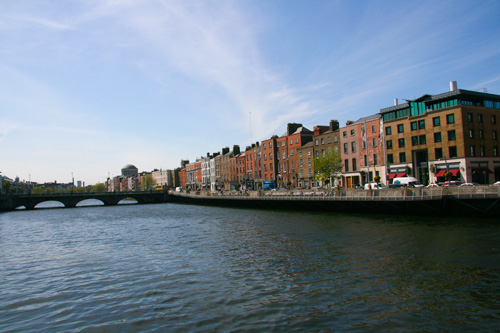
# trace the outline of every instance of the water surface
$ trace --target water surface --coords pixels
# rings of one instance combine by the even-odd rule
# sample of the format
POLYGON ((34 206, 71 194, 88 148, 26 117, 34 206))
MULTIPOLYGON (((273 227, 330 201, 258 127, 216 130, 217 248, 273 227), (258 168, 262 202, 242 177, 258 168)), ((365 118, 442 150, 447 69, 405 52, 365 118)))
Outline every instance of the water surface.
POLYGON ((446 219, 249 210, 167 204, 22 211, 0 214, 0 331, 275 331, 292 332, 393 330, 398 331, 496 331, 500 322, 500 223, 491 219, 446 219))

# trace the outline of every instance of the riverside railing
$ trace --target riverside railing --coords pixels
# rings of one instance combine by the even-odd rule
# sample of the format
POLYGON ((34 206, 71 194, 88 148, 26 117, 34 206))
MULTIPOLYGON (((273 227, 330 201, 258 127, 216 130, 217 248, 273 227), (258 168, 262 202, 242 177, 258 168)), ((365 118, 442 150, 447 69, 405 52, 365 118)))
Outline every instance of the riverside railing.
POLYGON ((355 190, 351 189, 343 190, 292 190, 270 191, 247 191, 239 192, 235 191, 217 192, 210 192, 202 191, 198 193, 194 192, 187 193, 183 192, 171 192, 172 195, 191 197, 222 199, 249 200, 302 200, 357 201, 403 201, 426 200, 439 200, 444 197, 462 199, 500 198, 500 186, 458 186, 456 187, 412 188, 385 189, 379 190, 355 190))

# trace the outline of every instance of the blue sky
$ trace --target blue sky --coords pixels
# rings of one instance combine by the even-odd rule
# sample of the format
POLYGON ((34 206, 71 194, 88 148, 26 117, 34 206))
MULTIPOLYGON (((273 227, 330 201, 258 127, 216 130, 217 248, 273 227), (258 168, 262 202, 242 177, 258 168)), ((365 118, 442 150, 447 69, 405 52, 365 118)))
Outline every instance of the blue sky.
POLYGON ((142 171, 178 168, 181 159, 191 160, 236 144, 242 146, 284 133, 287 122, 298 122, 311 129, 315 125, 327 125, 331 119, 338 119, 340 124, 379 112, 381 108, 393 105, 394 98, 407 99, 448 91, 450 81, 458 81, 459 88, 500 94, 500 1, 494 1, 216 1, 108 0, 64 1, 0 0, 0 171, 6 176, 41 182, 70 182, 72 172, 75 179, 91 184, 105 181, 108 175, 117 175, 125 164, 134 164, 142 171))

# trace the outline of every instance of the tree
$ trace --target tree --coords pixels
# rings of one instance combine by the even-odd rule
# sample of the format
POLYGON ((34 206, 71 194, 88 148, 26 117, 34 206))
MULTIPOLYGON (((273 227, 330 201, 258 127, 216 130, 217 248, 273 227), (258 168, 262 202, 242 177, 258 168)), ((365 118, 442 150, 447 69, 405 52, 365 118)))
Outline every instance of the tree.
POLYGON ((98 183, 92 186, 92 192, 106 192, 107 190, 107 188, 105 184, 103 183, 98 183))
POLYGON ((156 182, 153 178, 151 174, 146 174, 148 175, 143 176, 142 183, 142 188, 143 190, 152 188, 153 184, 154 186, 156 182))
POLYGON ((321 157, 313 159, 315 179, 318 180, 325 181, 326 184, 330 183, 332 178, 334 177, 342 171, 342 160, 337 150, 329 148, 321 157))
POLYGON ((10 190, 12 185, 11 182, 10 182, 6 180, 2 180, 2 188, 4 192, 5 193, 9 193, 10 190))

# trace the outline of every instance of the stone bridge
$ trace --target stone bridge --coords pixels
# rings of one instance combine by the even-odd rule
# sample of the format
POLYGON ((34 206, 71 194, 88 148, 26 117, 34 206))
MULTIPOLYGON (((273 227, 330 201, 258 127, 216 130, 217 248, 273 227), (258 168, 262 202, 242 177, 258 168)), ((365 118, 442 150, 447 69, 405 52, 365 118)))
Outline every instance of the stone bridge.
POLYGON ((43 202, 52 201, 59 202, 63 204, 65 208, 69 208, 76 207, 77 204, 85 200, 94 199, 101 201, 106 206, 118 205, 119 202, 125 199, 134 199, 140 204, 164 203, 170 201, 169 195, 167 191, 133 191, 129 192, 96 192, 74 193, 35 194, 22 194, 0 195, 0 211, 11 211, 23 206, 27 210, 33 209, 39 204, 43 202))

